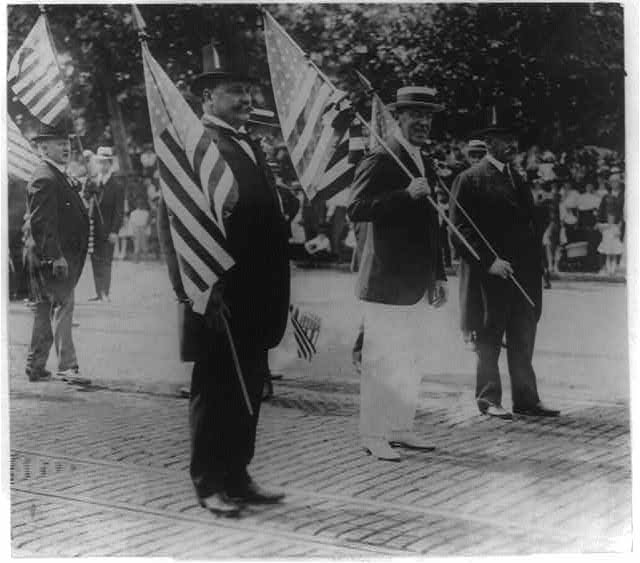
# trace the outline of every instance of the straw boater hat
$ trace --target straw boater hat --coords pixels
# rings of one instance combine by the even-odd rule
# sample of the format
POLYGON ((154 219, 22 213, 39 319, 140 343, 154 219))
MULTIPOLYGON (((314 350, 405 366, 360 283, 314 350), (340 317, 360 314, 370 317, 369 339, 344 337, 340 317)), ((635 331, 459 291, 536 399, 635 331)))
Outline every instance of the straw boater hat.
POLYGON ((250 79, 247 73, 232 66, 231 62, 225 59, 221 51, 216 48, 216 45, 221 46, 213 40, 202 48, 203 72, 195 77, 191 85, 191 89, 194 94, 200 97, 204 88, 212 88, 225 81, 246 81, 250 79))
POLYGON ((391 109, 402 109, 408 107, 416 107, 427 108, 434 112, 440 112, 444 110, 444 106, 436 99, 436 90, 423 86, 406 86, 397 90, 396 97, 396 101, 387 106, 391 109))
POLYGON ((485 142, 481 140, 477 139, 471 139, 468 143, 466 149, 468 154, 471 153, 484 153, 488 152, 488 148, 485 142))
POLYGON ((100 146, 97 150, 94 158, 98 160, 113 160, 115 157, 112 147, 100 146))

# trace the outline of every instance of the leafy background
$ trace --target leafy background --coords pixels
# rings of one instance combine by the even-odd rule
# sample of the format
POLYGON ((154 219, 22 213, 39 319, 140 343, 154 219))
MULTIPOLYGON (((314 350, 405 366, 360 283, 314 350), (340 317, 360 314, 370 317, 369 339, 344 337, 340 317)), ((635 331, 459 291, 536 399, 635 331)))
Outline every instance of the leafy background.
MULTIPOLYGON (((480 108, 501 96, 520 106, 524 119, 522 133, 525 143, 537 143, 555 150, 582 144, 595 144, 620 150, 624 149, 624 83, 623 8, 615 4, 329 4, 267 5, 268 9, 319 66, 343 88, 351 92, 356 105, 365 113, 368 101, 353 72, 358 69, 370 79, 385 101, 391 101, 400 85, 425 84, 435 87, 448 107, 436 128, 436 135, 462 138, 480 108)), ((131 158, 151 137, 147 111, 139 44, 129 5, 49 5, 46 13, 71 92, 74 117, 86 147, 112 142, 116 145, 124 168, 131 167, 131 158)), ((146 20, 150 50, 175 82, 187 93, 190 79, 201 71, 201 47, 215 38, 224 44, 234 64, 245 64, 261 85, 256 103, 273 108, 260 15, 255 5, 140 5, 139 9, 146 20)), ((8 8, 8 54, 11 59, 38 16, 37 5, 21 5, 8 8)), ((20 108, 9 101, 10 109, 19 113, 20 108)), ((27 118, 20 122, 28 128, 27 118)))

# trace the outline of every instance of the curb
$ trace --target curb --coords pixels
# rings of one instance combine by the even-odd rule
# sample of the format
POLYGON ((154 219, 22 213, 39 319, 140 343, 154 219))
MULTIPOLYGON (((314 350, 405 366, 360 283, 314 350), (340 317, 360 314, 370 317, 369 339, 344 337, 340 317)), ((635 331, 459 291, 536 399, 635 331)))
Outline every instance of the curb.
MULTIPOLYGON (((623 274, 617 274, 611 277, 595 272, 559 272, 550 275, 550 281, 583 282, 596 282, 622 284, 626 284, 626 276, 623 274)), ((301 261, 292 261, 291 263, 297 268, 301 270, 329 270, 347 273, 353 273, 349 263, 330 262, 324 263, 301 261)), ((452 277, 457 277, 457 267, 444 268, 446 275, 452 277)))

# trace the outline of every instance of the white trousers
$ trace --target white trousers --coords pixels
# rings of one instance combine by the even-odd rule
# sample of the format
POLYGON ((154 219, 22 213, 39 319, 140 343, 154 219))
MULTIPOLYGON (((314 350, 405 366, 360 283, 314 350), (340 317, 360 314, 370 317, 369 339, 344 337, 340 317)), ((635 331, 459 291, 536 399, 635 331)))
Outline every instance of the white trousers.
POLYGON ((430 306, 422 299, 416 304, 411 306, 401 306, 364 302, 364 337, 362 355, 362 369, 360 393, 360 433, 362 437, 389 439, 394 432, 411 431, 417 407, 421 372, 418 364, 430 352, 427 322, 430 306))

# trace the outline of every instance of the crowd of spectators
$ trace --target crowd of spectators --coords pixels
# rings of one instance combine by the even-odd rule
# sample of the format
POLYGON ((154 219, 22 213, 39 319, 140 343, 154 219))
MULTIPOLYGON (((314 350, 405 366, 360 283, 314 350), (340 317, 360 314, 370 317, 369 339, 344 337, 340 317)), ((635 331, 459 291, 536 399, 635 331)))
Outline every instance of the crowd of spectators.
MULTIPOLYGON (((575 147, 555 153, 544 147, 533 146, 518 155, 516 169, 527 181, 534 199, 541 241, 545 248, 547 275, 563 271, 598 272, 611 275, 616 273, 623 253, 625 228, 624 161, 616 152, 598 147, 575 147)), ((309 201, 297 180, 284 145, 267 136, 262 145, 270 158, 282 198, 298 200, 290 207, 289 216, 293 258, 312 262, 335 261, 348 262, 356 245, 353 226, 349 224, 346 214, 348 192, 343 192, 326 201, 309 201)), ((449 139, 432 143, 428 150, 446 190, 438 186, 436 192, 438 205, 447 213, 449 201, 448 192, 457 174, 482 158, 487 148, 481 140, 465 142, 449 139)), ((446 264, 451 267, 456 258, 452 244, 447 244, 443 250, 446 264)), ((448 229, 441 220, 443 231, 448 229)))
MULTIPOLYGON (((533 146, 518 155, 516 167, 529 184, 535 201, 541 240, 545 249, 547 274, 568 271, 615 273, 623 253, 625 228, 624 215, 624 162, 616 152, 598 147, 576 147, 555 153, 544 147, 533 146)), ((284 212, 290 225, 290 247, 292 260, 312 265, 330 262, 350 263, 357 239, 346 213, 348 189, 326 200, 320 198, 310 201, 298 181, 286 148, 279 137, 270 128, 261 128, 253 133, 259 138, 275 177, 284 212)), ((155 225, 160 194, 157 160, 152 143, 131 149, 131 160, 135 171, 126 179, 125 217, 115 252, 115 259, 130 259, 161 258, 155 225)), ((437 204, 447 213, 449 205, 448 192, 457 174, 482 158, 487 148, 481 140, 460 141, 450 138, 432 142, 428 150, 446 190, 436 187, 437 204)), ((445 225, 441 220, 441 226, 448 242, 443 249, 445 264, 451 267, 457 258, 445 225)))

